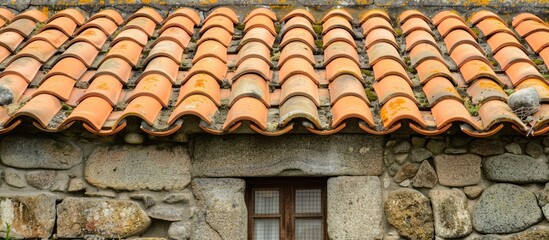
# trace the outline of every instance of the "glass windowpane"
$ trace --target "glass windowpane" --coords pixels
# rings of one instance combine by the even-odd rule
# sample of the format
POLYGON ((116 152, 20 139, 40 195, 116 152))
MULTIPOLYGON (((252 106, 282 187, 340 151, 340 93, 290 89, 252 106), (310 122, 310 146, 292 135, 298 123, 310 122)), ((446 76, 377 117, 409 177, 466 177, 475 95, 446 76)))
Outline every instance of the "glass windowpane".
POLYGON ((295 240, 322 240, 323 234, 322 220, 320 219, 296 219, 295 222, 295 240))
POLYGON ((277 190, 259 190, 255 191, 255 213, 258 214, 278 214, 279 212, 279 191, 277 190))
POLYGON ((280 239, 279 226, 279 220, 277 219, 255 219, 254 222, 254 240, 278 240, 280 239))
POLYGON ((295 196, 295 206, 296 204, 295 213, 322 213, 321 206, 321 189, 301 189, 296 191, 295 196))

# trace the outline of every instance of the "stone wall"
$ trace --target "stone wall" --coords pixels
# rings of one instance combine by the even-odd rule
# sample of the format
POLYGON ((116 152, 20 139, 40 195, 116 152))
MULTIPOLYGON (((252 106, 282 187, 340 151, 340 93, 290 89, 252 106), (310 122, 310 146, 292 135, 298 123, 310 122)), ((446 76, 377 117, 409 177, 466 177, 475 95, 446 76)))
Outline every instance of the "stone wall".
POLYGON ((112 138, 73 134, 37 135, 19 133, 0 137, 1 180, 0 192, 0 237, 5 237, 8 223, 12 238, 84 238, 241 239, 247 239, 247 211, 244 199, 247 178, 271 176, 327 177, 327 233, 331 239, 442 239, 453 238, 476 239, 549 239, 549 184, 549 169, 546 155, 549 151, 549 138, 540 137, 532 138, 500 136, 489 139, 474 139, 464 136, 429 137, 392 135, 383 137, 360 134, 325 136, 301 134, 272 137, 253 135, 234 135, 228 136, 198 135, 177 137, 178 141, 148 138, 137 133, 128 133, 112 138))

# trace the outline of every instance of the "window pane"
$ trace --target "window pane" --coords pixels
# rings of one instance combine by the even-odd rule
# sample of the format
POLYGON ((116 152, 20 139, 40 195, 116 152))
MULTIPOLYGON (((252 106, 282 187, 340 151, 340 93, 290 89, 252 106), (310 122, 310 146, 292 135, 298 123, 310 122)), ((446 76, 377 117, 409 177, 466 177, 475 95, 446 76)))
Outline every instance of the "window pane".
POLYGON ((280 239, 279 230, 279 220, 277 219, 255 219, 254 222, 254 240, 278 240, 280 239))
POLYGON ((279 194, 278 190, 259 190, 255 191, 255 213, 258 214, 278 214, 279 212, 279 194))
POLYGON ((296 236, 295 240, 322 240, 323 233, 322 220, 320 219, 296 219, 295 222, 295 236, 296 236))
POLYGON ((296 213, 321 213, 321 189, 303 189, 301 190, 296 190, 295 198, 296 204, 296 210, 295 208, 296 213))

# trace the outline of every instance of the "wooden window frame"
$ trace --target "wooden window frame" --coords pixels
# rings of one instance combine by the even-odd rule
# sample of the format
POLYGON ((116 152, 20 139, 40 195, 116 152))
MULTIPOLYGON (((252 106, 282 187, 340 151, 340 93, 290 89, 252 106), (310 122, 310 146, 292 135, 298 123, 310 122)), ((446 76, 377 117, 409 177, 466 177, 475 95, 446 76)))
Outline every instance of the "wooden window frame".
POLYGON ((264 219, 275 218, 280 219, 280 240, 295 240, 295 219, 318 219, 322 218, 323 234, 323 240, 327 240, 327 178, 248 178, 246 182, 245 200, 248 211, 248 239, 253 240, 254 232, 254 219, 264 219), (321 189, 321 213, 295 213, 295 191, 303 189, 321 189), (254 214, 255 207, 254 194, 255 190, 275 190, 279 190, 279 214, 254 214))

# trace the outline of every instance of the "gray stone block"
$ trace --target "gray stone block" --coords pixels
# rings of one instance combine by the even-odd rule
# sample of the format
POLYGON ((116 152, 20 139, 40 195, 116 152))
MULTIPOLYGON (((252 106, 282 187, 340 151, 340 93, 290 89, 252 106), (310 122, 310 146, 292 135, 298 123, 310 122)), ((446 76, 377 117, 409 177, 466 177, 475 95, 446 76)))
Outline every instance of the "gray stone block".
POLYGON ((381 175, 383 171, 382 149, 383 137, 360 134, 333 135, 329 136, 303 135, 287 135, 275 138, 256 135, 235 135, 228 137, 217 137, 209 135, 201 135, 196 137, 193 150, 192 173, 194 177, 217 177, 272 176, 322 176, 345 175, 381 175))
POLYGON ((150 225, 151 221, 145 212, 140 208, 138 204, 132 201, 122 200, 107 200, 84 198, 74 198, 70 197, 65 199, 57 206, 57 237, 64 238, 82 238, 87 235, 94 235, 107 238, 124 238, 137 235, 147 230, 150 225))
POLYGON ((521 187, 511 184, 495 184, 485 190, 475 205, 473 211, 473 226, 475 230, 481 233, 493 233, 497 234, 518 232, 527 228, 542 220, 543 217, 542 212, 537 202, 536 197, 533 193, 521 187))
POLYGON ((68 169, 80 163, 83 156, 82 150, 77 146, 72 143, 57 140, 50 138, 20 135, 13 135, 5 138, 0 144, 0 154, 2 162, 9 166, 20 168, 33 168, 56 169, 68 169))
POLYGON ((140 190, 144 189, 155 190, 163 190, 182 189, 190 183, 190 159, 188 151, 185 147, 179 146, 164 146, 160 145, 150 146, 116 145, 107 147, 105 146, 97 147, 90 155, 84 170, 85 178, 90 184, 100 188, 112 188, 118 190, 140 190))
POLYGON ((384 230, 383 227, 383 206, 380 182, 378 177, 366 177, 344 176, 343 177, 329 178, 327 186, 327 191, 328 217, 327 221, 329 238, 334 240, 343 239, 382 239, 384 230))
POLYGON ((199 209, 198 220, 193 230, 191 239, 228 239, 243 240, 247 239, 247 211, 244 199, 245 184, 244 180, 223 178, 218 179, 212 178, 195 178, 192 182, 192 189, 197 201, 197 205, 199 209))
POLYGON ((505 154, 489 157, 484 160, 483 165, 483 169, 488 179, 498 182, 521 183, 528 183, 545 182, 549 181, 549 168, 547 164, 539 160, 530 157, 526 155, 507 154, 505 154))

